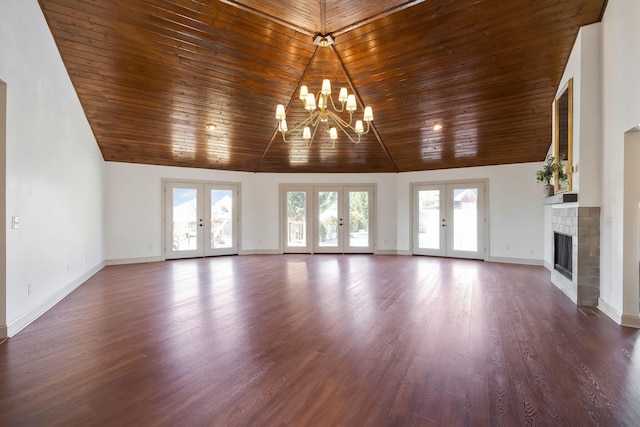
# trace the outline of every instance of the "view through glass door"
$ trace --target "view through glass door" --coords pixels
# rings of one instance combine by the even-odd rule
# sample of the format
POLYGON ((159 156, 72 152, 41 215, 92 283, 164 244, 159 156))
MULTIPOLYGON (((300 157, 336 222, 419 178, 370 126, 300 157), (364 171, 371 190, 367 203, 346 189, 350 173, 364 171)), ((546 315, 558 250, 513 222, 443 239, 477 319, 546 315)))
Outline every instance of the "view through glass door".
POLYGON ((283 188, 284 210, 284 253, 374 253, 373 219, 374 189, 373 185, 355 186, 304 186, 288 185, 283 188))
POLYGON ((312 197, 312 188, 307 187, 287 186, 284 190, 284 214, 284 253, 310 253, 311 251, 310 220, 310 209, 312 197))
POLYGON ((374 249, 373 229, 371 220, 373 191, 372 186, 344 186, 340 187, 314 187, 314 194, 315 203, 314 216, 316 220, 314 253, 372 253, 374 249))
POLYGON ((165 251, 167 259, 234 254, 238 254, 238 206, 239 186, 232 184, 224 184, 189 182, 176 182, 166 181, 165 186, 165 251))
POLYGON ((454 183, 431 185, 414 185, 412 193, 413 205, 413 254, 467 258, 484 259, 485 255, 484 236, 485 232, 484 193, 484 182, 471 182, 469 183, 454 183))

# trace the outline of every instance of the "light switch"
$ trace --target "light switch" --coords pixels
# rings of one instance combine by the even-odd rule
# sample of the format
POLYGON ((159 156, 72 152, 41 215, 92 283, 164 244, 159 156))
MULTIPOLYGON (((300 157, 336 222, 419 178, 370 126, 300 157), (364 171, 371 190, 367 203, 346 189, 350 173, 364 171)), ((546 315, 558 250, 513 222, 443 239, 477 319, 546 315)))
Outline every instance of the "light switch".
POLYGON ((19 217, 17 216, 12 216, 12 229, 19 229, 20 227, 19 217))

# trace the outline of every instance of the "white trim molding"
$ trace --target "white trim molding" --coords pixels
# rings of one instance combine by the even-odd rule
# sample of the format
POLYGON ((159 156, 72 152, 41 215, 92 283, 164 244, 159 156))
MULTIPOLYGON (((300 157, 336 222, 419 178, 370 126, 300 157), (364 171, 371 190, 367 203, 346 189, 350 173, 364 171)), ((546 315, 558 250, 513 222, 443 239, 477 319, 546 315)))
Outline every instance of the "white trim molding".
POLYGON ((278 249, 255 249, 251 250, 241 250, 239 253, 240 256, 251 255, 281 255, 282 251, 278 249))
POLYGON ((514 258, 512 257, 493 257, 493 256, 488 259, 489 262, 504 263, 513 264, 528 265, 541 266, 545 266, 544 260, 540 259, 514 258))
POLYGON ((598 309, 601 311, 618 324, 625 327, 637 328, 640 329, 640 316, 634 315, 625 315, 620 313, 614 308, 606 302, 601 298, 599 298, 598 303, 598 309))
POLYGON ((105 266, 105 262, 101 262, 53 294, 40 304, 28 311, 17 319, 6 326, 6 337, 12 337, 54 306, 100 270, 105 266))
POLYGON ((160 262, 165 261, 165 257, 157 256, 155 257, 149 257, 131 258, 115 259, 111 259, 105 260, 105 265, 110 266, 114 265, 137 264, 149 263, 160 262))

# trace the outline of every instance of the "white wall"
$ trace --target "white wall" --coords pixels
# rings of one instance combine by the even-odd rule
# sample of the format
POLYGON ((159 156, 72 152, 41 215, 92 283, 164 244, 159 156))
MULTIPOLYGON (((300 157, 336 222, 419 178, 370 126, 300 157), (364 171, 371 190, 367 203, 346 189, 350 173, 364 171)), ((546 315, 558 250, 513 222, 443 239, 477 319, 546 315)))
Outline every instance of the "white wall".
POLYGON ((7 82, 6 178, 7 251, 6 294, 6 318, 2 320, 10 336, 62 297, 100 267, 104 260, 104 217, 103 213, 104 187, 104 163, 92 133, 38 4, 36 0, 13 0, 0 2, 0 79, 7 82), (8 221, 13 216, 20 216, 20 229, 11 229, 8 221), (32 284, 32 294, 28 295, 28 284, 32 284))
POLYGON ((489 178, 490 232, 490 256, 494 258, 507 258, 522 262, 541 263, 543 251, 542 229, 543 225, 542 190, 535 182, 535 172, 541 164, 537 163, 396 174, 258 174, 107 162, 106 222, 107 226, 106 259, 110 261, 162 258, 162 205, 161 182, 162 178, 228 182, 241 183, 241 221, 242 235, 240 244, 242 251, 279 250, 279 184, 372 183, 377 185, 377 248, 381 251, 397 251, 404 253, 409 251, 410 199, 410 183, 478 179, 489 178))
MULTIPOLYGON (((609 0, 602 24, 602 153, 602 212, 603 218, 601 242, 601 305, 609 310, 608 314, 619 320, 624 316, 633 316, 637 320, 637 307, 623 305, 625 288, 623 280, 623 250, 624 234, 633 228, 624 215, 624 203, 623 196, 625 183, 624 179, 625 133, 640 123, 640 56, 637 51, 640 40, 640 1, 609 0)), ((638 292, 638 283, 630 284, 629 292, 638 292)))
POLYGON ((544 211, 542 201, 542 186, 535 181, 535 172, 542 166, 542 162, 518 164, 405 173, 397 175, 398 213, 398 249, 403 252, 410 249, 410 183, 416 183, 446 181, 459 181, 488 178, 489 230, 489 259, 502 260, 512 259, 518 262, 542 263, 544 249, 543 230, 544 211))
POLYGON ((573 79, 573 163, 574 171, 572 185, 572 192, 578 193, 578 206, 595 207, 600 206, 601 196, 601 60, 601 23, 595 23, 581 28, 575 42, 564 72, 556 93, 556 98, 572 77, 573 79))
MULTIPOLYGON (((580 28, 562 77, 557 89, 556 97, 560 95, 569 80, 573 77, 573 161, 574 173, 572 179, 572 192, 578 193, 578 203, 571 206, 594 207, 601 207, 601 146, 601 22, 580 28)), ((544 258, 547 268, 553 268, 552 226, 551 221, 552 209, 558 207, 564 208, 569 205, 545 206, 545 224, 544 228, 545 240, 544 258)), ((552 144, 550 152, 555 152, 552 144)))

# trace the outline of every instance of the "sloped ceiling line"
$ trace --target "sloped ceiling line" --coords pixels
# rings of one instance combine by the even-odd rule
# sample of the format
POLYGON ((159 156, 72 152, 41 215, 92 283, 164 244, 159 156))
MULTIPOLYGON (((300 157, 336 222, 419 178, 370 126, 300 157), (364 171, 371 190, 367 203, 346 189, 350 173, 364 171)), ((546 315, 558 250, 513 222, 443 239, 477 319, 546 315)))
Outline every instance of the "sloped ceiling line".
POLYGON ((262 18, 283 26, 290 29, 309 36, 310 37, 316 36, 314 32, 306 28, 301 27, 290 22, 248 6, 245 5, 233 0, 219 0, 220 2, 239 9, 249 13, 253 14, 262 18))
MULTIPOLYGON (((334 53, 345 77, 353 93, 354 93, 361 105, 365 106, 366 105, 363 100, 353 82, 350 75, 334 45, 330 46, 334 53)), ((379 144, 385 153, 395 172, 400 172, 390 153, 387 147, 384 143, 375 125, 375 122, 370 122, 371 129, 375 136, 379 144)))
MULTIPOLYGON (((549 148, 551 132, 551 104, 580 26, 598 22, 607 0, 501 0, 392 0, 378 1, 326 0, 327 32, 337 37, 333 48, 340 54, 319 62, 321 53, 309 64, 316 48, 310 41, 320 27, 320 0, 126 0, 110 1, 38 0, 104 157, 110 161, 243 171, 312 173, 416 171, 541 161, 549 148), (313 150, 302 149, 300 137, 294 146, 278 142, 273 106, 289 101, 287 95, 309 66, 304 82, 321 79, 323 67, 335 75, 334 83, 348 87, 347 76, 358 85, 359 93, 375 110, 377 126, 357 146, 314 144, 313 150), (206 122, 219 125, 213 134, 204 129, 206 122), (432 125, 439 122, 447 129, 438 133, 432 125)), ((298 122, 307 112, 292 107, 292 123, 298 122)))
POLYGON ((405 3, 382 12, 373 16, 352 24, 332 32, 333 37, 337 37, 350 31, 354 30, 363 26, 384 18, 388 16, 404 10, 424 2, 425 0, 412 0, 405 3))
MULTIPOLYGON (((288 112, 292 104, 296 98, 296 92, 300 86, 302 82, 306 77, 309 70, 317 55, 319 50, 319 46, 317 46, 312 56, 307 64, 305 69, 302 75, 295 86, 294 91, 290 97, 285 109, 288 112)), ((260 172, 265 158, 268 152, 276 138, 278 134, 278 126, 276 125, 272 135, 269 142, 266 147, 255 169, 255 173, 260 172)), ((274 117, 275 119, 275 104, 274 107, 274 117)))

